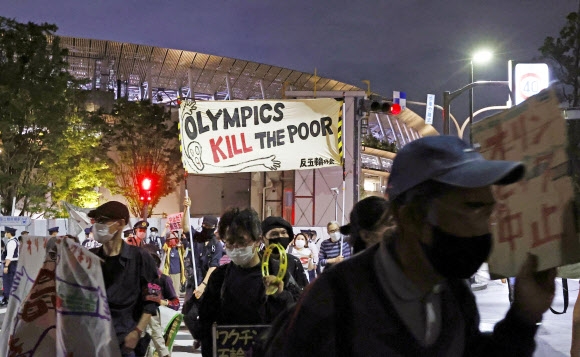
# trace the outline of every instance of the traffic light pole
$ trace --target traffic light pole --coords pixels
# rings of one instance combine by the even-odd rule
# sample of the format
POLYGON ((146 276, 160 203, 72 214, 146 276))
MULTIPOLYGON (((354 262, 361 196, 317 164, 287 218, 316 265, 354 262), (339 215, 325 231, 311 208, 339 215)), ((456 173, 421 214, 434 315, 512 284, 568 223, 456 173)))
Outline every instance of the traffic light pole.
POLYGON ((147 222, 148 212, 148 203, 146 202, 144 202, 142 212, 142 221, 143 219, 146 223, 147 222))

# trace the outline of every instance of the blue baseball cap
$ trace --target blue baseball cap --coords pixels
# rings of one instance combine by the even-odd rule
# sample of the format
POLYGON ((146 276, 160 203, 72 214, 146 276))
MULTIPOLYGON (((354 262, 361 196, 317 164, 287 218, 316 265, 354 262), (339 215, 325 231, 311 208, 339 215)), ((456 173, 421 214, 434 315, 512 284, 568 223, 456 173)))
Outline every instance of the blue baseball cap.
POLYGON ((452 136, 431 136, 418 139, 407 144, 397 152, 388 181, 387 191, 389 200, 393 201, 403 193, 422 183, 430 180, 461 188, 477 188, 492 185, 507 185, 518 181, 524 176, 525 166, 521 162, 497 160, 487 160, 478 152, 458 137, 452 136))

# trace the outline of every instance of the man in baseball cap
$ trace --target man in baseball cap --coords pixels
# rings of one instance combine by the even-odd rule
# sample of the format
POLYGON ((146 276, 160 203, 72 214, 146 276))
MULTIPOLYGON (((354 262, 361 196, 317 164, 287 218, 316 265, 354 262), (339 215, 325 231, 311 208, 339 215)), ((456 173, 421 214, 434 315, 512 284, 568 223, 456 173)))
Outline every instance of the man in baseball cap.
POLYGON ((479 330, 479 316, 474 296, 466 281, 488 257, 492 244, 489 220, 495 204, 491 185, 505 185, 521 180, 525 170, 520 162, 487 160, 459 138, 450 136, 422 137, 405 145, 396 155, 389 178, 388 191, 391 215, 385 215, 379 224, 387 224, 391 216, 396 228, 385 239, 322 274, 305 293, 280 344, 283 353, 278 356, 354 354, 358 355, 451 356, 532 356, 535 346, 534 337, 543 314, 550 306, 554 292, 555 269, 536 274, 537 258, 531 254, 523 265, 517 278, 514 301, 504 320, 498 323, 492 333, 484 334, 479 330), (344 311, 349 311, 348 323, 337 325, 333 322, 344 311), (326 341, 323 345, 309 342, 326 341), (317 314, 313 320, 310 313, 317 314))
POLYGON ((102 270, 112 321, 123 356, 134 356, 134 350, 147 326, 152 315, 155 315, 158 307, 158 292, 154 283, 157 278, 157 268, 153 259, 149 253, 143 249, 129 245, 122 238, 123 230, 129 222, 129 211, 125 204, 115 201, 110 201, 89 212, 88 216, 95 220, 92 230, 95 240, 103 245, 90 250, 101 258, 102 270))

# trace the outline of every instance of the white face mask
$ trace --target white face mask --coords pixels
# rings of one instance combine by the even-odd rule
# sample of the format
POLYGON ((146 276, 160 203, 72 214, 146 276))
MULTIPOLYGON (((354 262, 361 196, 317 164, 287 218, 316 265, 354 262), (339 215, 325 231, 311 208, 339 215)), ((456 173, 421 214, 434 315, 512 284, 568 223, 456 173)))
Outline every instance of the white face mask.
POLYGON ((226 253, 230 258, 233 263, 239 266, 243 267, 248 265, 252 259, 254 255, 254 246, 253 244, 247 247, 230 249, 226 248, 226 253))
POLYGON ((92 230, 94 240, 95 240, 100 243, 103 244, 111 240, 119 230, 119 229, 116 230, 112 232, 108 232, 110 231, 110 227, 117 223, 117 222, 110 223, 112 224, 96 223, 94 224, 92 230))
POLYGON ((335 232, 330 234, 328 235, 330 235, 330 239, 334 242, 337 242, 340 238, 340 234, 339 232, 335 232))
POLYGON ((295 244, 296 248, 300 249, 304 248, 305 244, 305 241, 303 240, 298 240, 294 242, 296 243, 295 244))

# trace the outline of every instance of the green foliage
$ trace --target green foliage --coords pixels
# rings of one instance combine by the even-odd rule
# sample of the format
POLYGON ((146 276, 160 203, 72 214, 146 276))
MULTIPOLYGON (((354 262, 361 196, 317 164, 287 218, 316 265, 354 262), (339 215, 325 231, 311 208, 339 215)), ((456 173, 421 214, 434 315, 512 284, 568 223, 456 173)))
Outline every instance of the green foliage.
MULTIPOLYGON (((111 186, 115 184, 115 179, 107 163, 106 156, 101 147, 101 133, 87 120, 88 113, 79 110, 69 116, 69 126, 59 138, 58 144, 55 149, 55 153, 58 158, 57 161, 47 163, 46 170, 52 190, 51 201, 55 202, 66 201, 80 207, 97 207, 100 193, 94 189, 103 186, 111 186)), ((59 206, 59 210, 53 213, 57 216, 67 216, 59 206)))
POLYGON ((396 153, 398 149, 397 150, 396 141, 390 142, 387 140, 380 140, 372 135, 369 134, 361 138, 362 144, 363 145, 372 148, 388 151, 394 153, 396 153))
POLYGON ((103 144, 108 153, 108 163, 116 179, 116 184, 119 190, 128 201, 130 209, 134 215, 140 216, 142 204, 139 200, 139 183, 142 178, 147 177, 152 179, 152 199, 149 212, 154 208, 162 197, 174 192, 184 173, 179 146, 177 120, 172 120, 170 111, 166 111, 164 106, 154 105, 147 101, 131 102, 121 98, 115 104, 112 115, 112 123, 106 123, 101 116, 103 144))
POLYGON ((562 93, 572 107, 577 107, 580 102, 580 84, 579 80, 580 70, 580 17, 578 13, 574 12, 567 15, 567 22, 560 32, 560 38, 547 37, 544 41, 544 43, 539 49, 544 59, 549 61, 557 77, 562 84, 562 93), (571 92, 567 93, 568 88, 571 92))
POLYGON ((15 196, 21 215, 43 214, 47 217, 60 216, 64 214, 59 206, 60 200, 66 200, 76 205, 83 206, 96 204, 97 192, 93 189, 108 181, 104 163, 99 161, 98 132, 91 128, 88 115, 83 109, 84 94, 79 89, 79 83, 67 72, 66 51, 60 48, 58 37, 50 37, 57 29, 56 25, 31 23, 23 24, 0 16, 0 195, 2 199, 0 209, 1 214, 10 214, 12 210, 12 200, 15 196))

